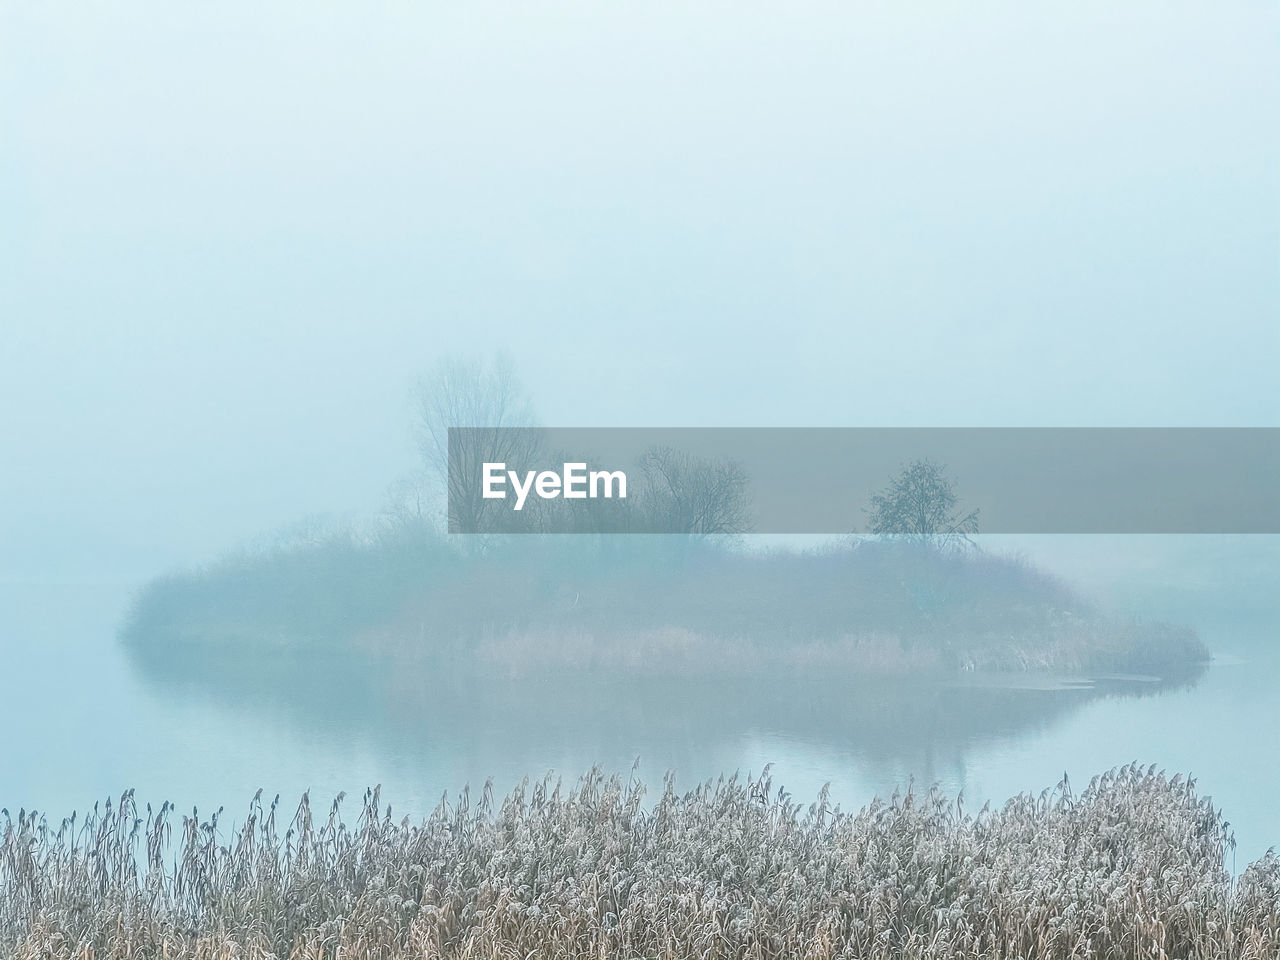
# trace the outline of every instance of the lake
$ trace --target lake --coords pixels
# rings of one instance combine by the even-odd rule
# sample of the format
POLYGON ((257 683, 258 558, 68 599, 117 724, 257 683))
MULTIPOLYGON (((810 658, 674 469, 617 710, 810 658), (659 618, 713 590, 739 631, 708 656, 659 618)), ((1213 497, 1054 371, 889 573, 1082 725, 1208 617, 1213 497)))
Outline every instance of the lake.
POLYGON ((443 794, 493 778, 498 792, 552 769, 573 778, 595 763, 625 775, 639 756, 639 774, 656 787, 669 768, 680 787, 736 770, 756 772, 771 763, 774 783, 806 803, 829 780, 834 801, 852 809, 914 781, 919 790, 936 781, 951 796, 962 789, 967 810, 1056 784, 1066 771, 1077 791, 1096 773, 1135 760, 1194 775, 1236 829, 1238 869, 1280 840, 1280 667, 1271 626, 1244 623, 1203 630, 1216 660, 1196 681, 1165 685, 1148 678, 970 677, 955 683, 861 685, 832 677, 810 683, 761 681, 606 683, 576 676, 525 682, 505 680, 408 679, 390 667, 320 658, 278 663, 258 672, 230 658, 217 659, 176 678, 140 668, 116 643, 115 632, 134 585, 123 583, 6 583, 0 583, 0 731, 0 806, 42 809, 54 820, 133 786, 140 801, 172 800, 180 809, 225 807, 234 820, 260 786, 290 807, 309 788, 314 805, 378 782, 398 813, 426 815, 443 794))

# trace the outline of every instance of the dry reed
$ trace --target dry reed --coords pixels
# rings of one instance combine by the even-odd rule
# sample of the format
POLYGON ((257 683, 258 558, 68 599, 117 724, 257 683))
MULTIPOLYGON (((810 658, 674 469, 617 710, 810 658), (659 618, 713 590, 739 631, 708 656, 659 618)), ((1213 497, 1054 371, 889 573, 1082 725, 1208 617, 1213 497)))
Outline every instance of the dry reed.
POLYGON ((276 804, 255 797, 242 824, 228 831, 221 816, 180 815, 168 805, 139 810, 132 795, 55 826, 37 813, 5 814, 0 855, 0 955, 19 958, 410 958, 865 958, 1273 958, 1280 955, 1280 862, 1271 852, 1233 882, 1223 864, 1232 841, 1226 822, 1191 781, 1132 765, 1098 776, 1078 795, 1068 783, 973 814, 936 791, 898 795, 849 814, 829 804, 826 790, 806 808, 772 785, 767 771, 756 779, 724 778, 679 796, 669 775, 656 803, 643 805, 644 786, 593 770, 569 788, 550 778, 522 785, 497 804, 488 785, 475 803, 467 791, 420 823, 394 819, 376 789, 366 792, 354 828, 343 822, 339 802, 316 818, 305 795, 291 822, 282 825, 276 804))

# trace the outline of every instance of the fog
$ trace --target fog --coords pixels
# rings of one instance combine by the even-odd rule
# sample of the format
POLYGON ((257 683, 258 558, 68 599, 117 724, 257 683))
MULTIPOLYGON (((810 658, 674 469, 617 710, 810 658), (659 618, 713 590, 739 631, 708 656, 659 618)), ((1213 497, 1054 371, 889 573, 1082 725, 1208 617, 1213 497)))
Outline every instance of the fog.
MULTIPOLYGON (((454 498, 459 477, 493 460, 475 430, 455 459, 448 427, 1280 427, 1280 11, 1274 3, 0 2, 0 954, 69 957, 72 948, 101 955, 974 956, 1061 948, 1105 957, 1280 952, 1280 535, 999 535, 999 500, 982 500, 972 445, 938 463, 912 452, 896 474, 828 486, 861 534, 764 535, 748 520, 765 471, 775 466, 785 501, 813 507, 817 494, 794 487, 795 460, 775 454, 753 478, 731 455, 651 445, 626 461, 635 497, 580 500, 543 495, 508 517, 473 488, 454 498), (545 780, 503 805, 501 794, 546 771, 596 771, 575 793, 545 780), (548 951, 536 931, 556 931, 569 952, 548 951)), ((1202 472, 1183 470, 1186 502, 1257 520, 1276 501, 1221 457, 1202 472)), ((1129 470, 1050 452, 1046 476, 1090 502, 1089 490, 1140 491, 1155 507, 1183 501, 1129 470)), ((1177 437, 1168 463, 1207 466, 1177 437)), ((1020 494, 1034 473, 994 470, 1020 494)))
POLYGON ((1050 10, 997 2, 959 10, 941 4, 682 5, 279 5, 5 4, 0 19, 0 577, 150 577, 309 516, 376 512, 389 484, 415 468, 408 385, 441 356, 511 354, 547 425, 1275 425, 1279 295, 1274 207, 1280 191, 1280 77, 1274 69, 1276 10, 1270 5, 1077 4, 1050 10))

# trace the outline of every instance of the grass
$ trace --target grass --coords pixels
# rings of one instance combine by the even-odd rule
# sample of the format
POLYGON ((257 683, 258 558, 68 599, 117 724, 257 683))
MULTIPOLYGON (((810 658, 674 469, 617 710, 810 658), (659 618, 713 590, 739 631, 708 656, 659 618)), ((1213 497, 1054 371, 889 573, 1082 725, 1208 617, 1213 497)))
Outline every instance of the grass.
POLYGON ((523 785, 499 802, 488 789, 445 802, 423 823, 396 820, 375 789, 366 792, 354 825, 344 823, 339 800, 327 814, 312 812, 306 796, 287 825, 275 804, 254 798, 242 823, 227 829, 224 816, 181 815, 168 806, 139 809, 131 792, 86 817, 53 824, 34 812, 6 818, 0 849, 0 952, 16 958, 380 958, 667 958, 860 958, 864 960, 1094 957, 1100 960, 1270 958, 1280 955, 1280 860, 1271 852, 1233 881, 1223 867, 1232 842, 1227 825, 1193 782, 1134 765, 1102 774, 1077 794, 1065 779, 1055 788, 1011 799, 1002 809, 973 811, 935 791, 898 795, 849 814, 830 804, 825 793, 806 806, 763 776, 722 779, 680 796, 669 778, 656 802, 645 805, 643 785, 593 771, 568 788, 549 778, 523 785))
POLYGON ((775 673, 838 669, 863 674, 951 673, 968 670, 1054 670, 1187 675, 1209 655, 1197 636, 1188 628, 1112 616, 1023 559, 975 552, 957 554, 886 542, 847 543, 824 551, 755 553, 715 544, 664 537, 517 537, 489 541, 488 550, 467 552, 425 527, 398 526, 359 536, 345 531, 225 558, 208 567, 155 580, 138 596, 122 633, 143 658, 159 659, 199 647, 310 652, 340 649, 490 673, 495 667, 517 675, 591 668, 628 674, 775 673))

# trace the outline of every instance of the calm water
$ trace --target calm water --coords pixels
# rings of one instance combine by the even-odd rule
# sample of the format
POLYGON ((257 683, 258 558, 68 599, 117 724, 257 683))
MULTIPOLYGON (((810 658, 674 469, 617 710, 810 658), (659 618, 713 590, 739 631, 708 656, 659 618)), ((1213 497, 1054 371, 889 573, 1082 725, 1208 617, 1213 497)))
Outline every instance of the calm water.
POLYGON ((230 659, 206 663, 180 682, 141 671, 116 645, 113 632, 129 599, 126 584, 0 584, 0 807, 37 807, 59 817, 132 785, 141 799, 237 811, 260 786, 291 801, 307 788, 320 803, 378 782, 399 813, 426 814, 443 793, 493 777, 498 791, 551 768, 574 777, 595 762, 625 773, 637 756, 651 783, 672 768, 681 787, 735 769, 758 771, 765 763, 797 799, 809 799, 829 780, 834 800, 853 808, 910 780, 964 791, 967 807, 1056 784, 1065 770, 1080 788, 1097 772, 1135 759, 1195 775, 1237 830, 1239 867, 1280 839, 1280 660, 1268 632, 1255 626, 1204 631, 1219 659, 1195 684, 1169 687, 1130 678, 1079 685, 1039 677, 966 685, 860 688, 839 682, 769 686, 761 682, 602 685, 577 679, 479 684, 408 680, 394 671, 331 661, 279 664, 258 675, 230 659))

